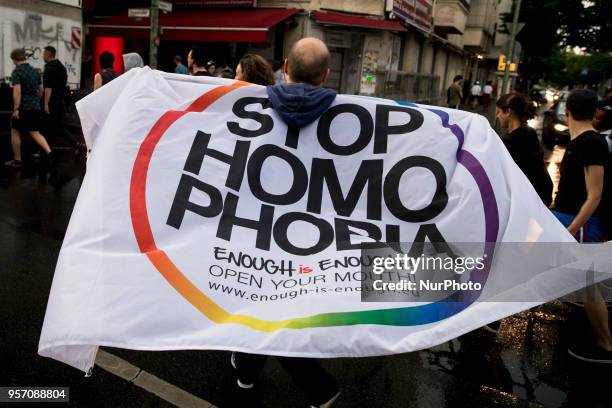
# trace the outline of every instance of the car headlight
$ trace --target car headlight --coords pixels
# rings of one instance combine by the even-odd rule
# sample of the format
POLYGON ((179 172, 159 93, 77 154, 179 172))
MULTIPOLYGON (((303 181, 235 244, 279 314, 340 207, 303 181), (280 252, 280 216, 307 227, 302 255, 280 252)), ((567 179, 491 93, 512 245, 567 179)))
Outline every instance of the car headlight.
POLYGON ((559 123, 554 125, 554 129, 559 132, 563 132, 567 130, 568 128, 567 126, 559 123))

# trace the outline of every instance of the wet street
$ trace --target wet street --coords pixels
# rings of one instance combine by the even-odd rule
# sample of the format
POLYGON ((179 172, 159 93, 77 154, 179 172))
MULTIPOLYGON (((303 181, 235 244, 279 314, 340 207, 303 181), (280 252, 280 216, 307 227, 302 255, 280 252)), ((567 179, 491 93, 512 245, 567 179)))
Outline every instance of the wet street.
MULTIPOLYGON (((197 406, 219 406, 305 407, 308 403, 275 360, 269 361, 253 391, 238 391, 227 352, 197 351, 149 352, 103 348, 106 352, 131 364, 133 372, 113 370, 108 361, 101 361, 88 379, 78 370, 37 355, 37 348, 49 291, 59 250, 81 183, 83 164, 67 147, 61 155, 61 189, 47 182, 36 173, 32 163, 17 174, 4 170, 0 175, 0 295, 2 299, 0 306, 0 386, 70 386, 70 406, 87 407, 163 407, 172 405, 152 388, 142 387, 144 374, 155 376, 183 392, 203 400, 197 406)), ((498 336, 480 329, 428 350, 386 357, 324 360, 323 364, 338 380, 343 392, 333 407, 518 407, 535 406, 558 407, 612 407, 612 393, 610 386, 612 367, 579 362, 568 355, 567 345, 572 336, 584 338, 591 336, 581 308, 559 302, 551 302, 540 307, 505 319, 498 336)), ((563 153, 560 149, 548 154, 550 172, 554 174, 563 153)), ((5 138, 1 150, 6 157, 7 147, 5 138)))

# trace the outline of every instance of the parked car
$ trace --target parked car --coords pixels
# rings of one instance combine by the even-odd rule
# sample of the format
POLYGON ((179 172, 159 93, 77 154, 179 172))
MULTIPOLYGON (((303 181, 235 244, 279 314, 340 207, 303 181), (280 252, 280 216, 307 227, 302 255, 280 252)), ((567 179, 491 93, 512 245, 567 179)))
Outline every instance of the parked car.
POLYGON ((546 95, 546 91, 538 87, 539 88, 533 87, 529 94, 530 99, 534 102, 539 106, 546 104, 547 100, 545 96, 546 95))
POLYGON ((549 149, 553 149, 555 145, 565 146, 569 143, 570 139, 565 113, 566 105, 566 99, 564 98, 556 101, 544 114, 543 122, 542 139, 543 144, 549 149))

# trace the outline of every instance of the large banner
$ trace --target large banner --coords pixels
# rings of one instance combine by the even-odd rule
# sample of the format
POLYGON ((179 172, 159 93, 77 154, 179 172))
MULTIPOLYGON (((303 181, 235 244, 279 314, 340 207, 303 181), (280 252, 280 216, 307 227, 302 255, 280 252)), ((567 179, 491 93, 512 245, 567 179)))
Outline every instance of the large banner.
POLYGON ((496 266, 494 248, 500 242, 574 242, 571 236, 543 205, 484 117, 466 112, 342 94, 318 120, 301 129, 288 128, 270 104, 264 87, 231 80, 165 74, 145 68, 132 70, 80 101, 77 105, 90 153, 86 175, 59 256, 38 352, 86 371, 92 366, 99 345, 144 350, 207 349, 235 350, 265 354, 316 357, 367 356, 413 351, 444 342, 483 325, 584 286, 584 278, 556 273, 531 287, 540 289, 541 298, 507 302, 477 302, 483 286, 499 277, 519 273, 496 266), (482 246, 468 297, 417 302, 363 300, 366 258, 360 249, 385 247, 380 242, 466 242, 482 246))

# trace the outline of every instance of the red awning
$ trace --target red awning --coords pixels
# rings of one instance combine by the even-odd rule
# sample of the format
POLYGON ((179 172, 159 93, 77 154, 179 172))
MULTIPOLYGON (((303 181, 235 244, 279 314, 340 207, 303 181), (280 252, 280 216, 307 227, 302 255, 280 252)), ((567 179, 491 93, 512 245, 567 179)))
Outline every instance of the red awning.
POLYGON ((319 23, 325 25, 347 26, 392 31, 408 31, 405 27, 396 21, 372 18, 348 14, 337 13, 333 12, 315 11, 313 14, 314 19, 319 23))
MULTIPOLYGON (((161 40, 189 41, 226 42, 266 42, 269 28, 290 17, 300 12, 300 9, 265 8, 257 8, 255 9, 218 9, 179 11, 167 14, 160 14, 159 21, 161 40)), ((108 18, 96 23, 89 25, 90 34, 94 36, 107 36, 141 38, 149 38, 149 18, 134 19, 124 14, 108 18)))

